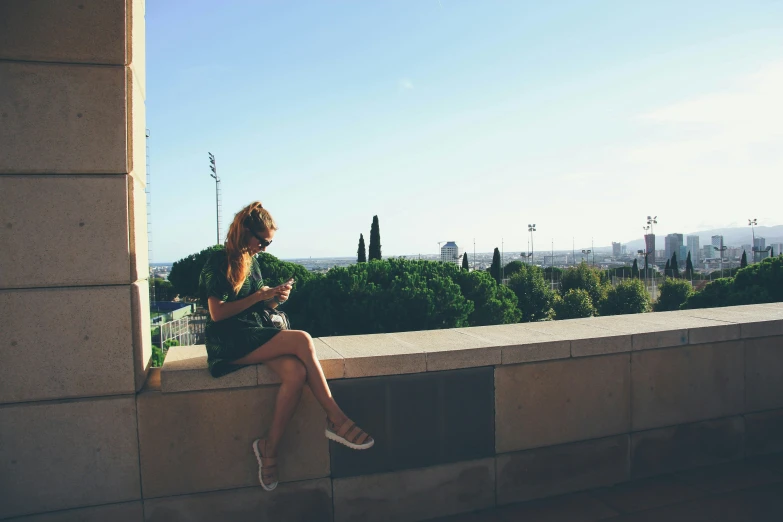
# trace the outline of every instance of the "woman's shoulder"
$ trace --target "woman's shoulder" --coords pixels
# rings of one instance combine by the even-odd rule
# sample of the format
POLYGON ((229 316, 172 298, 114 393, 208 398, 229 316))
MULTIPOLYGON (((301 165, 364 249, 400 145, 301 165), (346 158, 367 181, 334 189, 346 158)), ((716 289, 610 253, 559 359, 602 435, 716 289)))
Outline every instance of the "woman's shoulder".
POLYGON ((211 252, 207 258, 203 268, 204 271, 224 271, 227 267, 227 255, 226 250, 221 248, 222 249, 216 249, 212 252, 211 252))

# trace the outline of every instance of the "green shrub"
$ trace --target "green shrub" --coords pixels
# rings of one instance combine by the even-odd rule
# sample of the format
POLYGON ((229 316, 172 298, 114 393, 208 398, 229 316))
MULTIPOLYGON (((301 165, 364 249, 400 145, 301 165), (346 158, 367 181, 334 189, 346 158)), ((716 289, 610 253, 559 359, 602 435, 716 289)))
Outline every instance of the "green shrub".
POLYGON ((657 300, 654 305, 654 311, 666 311, 679 310, 686 301, 694 292, 692 285, 687 281, 668 278, 659 286, 659 295, 657 300))
POLYGON ((687 309, 717 307, 783 301, 783 257, 778 256, 774 258, 767 258, 762 261, 740 269, 733 278, 722 278, 707 284, 703 290, 690 296, 682 306, 687 309))
POLYGON ((607 285, 602 280, 602 271, 589 267, 584 261, 576 267, 569 268, 563 272, 561 283, 561 294, 564 298, 570 290, 575 289, 585 290, 590 297, 592 303, 598 303, 602 301, 607 289, 607 285))
POLYGON ((569 319, 595 316, 595 308, 589 294, 586 290, 578 288, 572 288, 566 292, 562 298, 558 296, 555 301, 554 305, 555 315, 555 319, 569 319))
POLYGON ((528 322, 549 319, 553 316, 553 307, 556 293, 551 290, 549 284, 544 278, 544 271, 536 266, 523 265, 509 280, 508 286, 515 294, 517 306, 521 313, 521 322, 528 322))
POLYGON ((643 283, 637 279, 628 279, 620 283, 616 286, 608 289, 603 299, 599 305, 601 315, 617 315, 642 313, 650 311, 651 306, 650 301, 650 297, 643 283))

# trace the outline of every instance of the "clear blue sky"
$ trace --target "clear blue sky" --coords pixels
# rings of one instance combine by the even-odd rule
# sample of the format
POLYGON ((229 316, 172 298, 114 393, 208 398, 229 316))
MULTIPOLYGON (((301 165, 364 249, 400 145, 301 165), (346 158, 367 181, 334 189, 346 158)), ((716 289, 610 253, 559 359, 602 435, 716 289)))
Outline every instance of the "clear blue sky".
POLYGON ((215 243, 215 187, 208 170, 207 151, 215 153, 222 180, 224 229, 241 206, 259 198, 281 226, 270 252, 282 258, 354 256, 360 232, 368 239, 372 215, 379 215, 384 256, 437 252, 437 241, 456 240, 461 248, 489 251, 504 240, 506 251, 526 249, 528 222, 537 223, 537 243, 567 249, 575 236, 577 247, 639 238, 646 215, 659 215, 658 234, 746 224, 750 216, 765 225, 783 224, 783 2, 776 0, 745 1, 571 2, 418 0, 414 1, 168 1, 147 3, 147 123, 151 136, 153 262, 173 261, 215 243))

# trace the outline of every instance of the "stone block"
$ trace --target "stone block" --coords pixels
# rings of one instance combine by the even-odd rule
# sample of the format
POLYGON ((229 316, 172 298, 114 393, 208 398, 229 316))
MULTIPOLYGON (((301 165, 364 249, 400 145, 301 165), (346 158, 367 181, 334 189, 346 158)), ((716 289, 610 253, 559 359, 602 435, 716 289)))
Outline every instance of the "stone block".
POLYGON ((744 423, 742 417, 733 417, 633 433, 631 435, 631 480, 635 479, 731 461, 742 458, 743 452, 744 423))
POLYGON ((590 492, 593 497, 622 513, 632 513, 649 510, 658 507, 681 503, 705 497, 707 493, 693 486, 674 479, 671 475, 659 477, 652 477, 619 484, 609 488, 604 488, 590 492))
POLYGON ((367 335, 325 337, 320 339, 344 358, 345 378, 414 373, 426 371, 426 354, 418 348, 390 334, 373 334, 367 335))
POLYGON ((105 395, 130 394, 135 391, 134 366, 130 352, 132 347, 130 290, 128 286, 11 290, 0 291, 0 315, 4 320, 3 334, 0 340, 0 361, 5 373, 0 382, 0 403, 105 395))
POLYGON ((206 347, 202 345, 193 345, 189 346, 174 346, 169 349, 161 371, 161 390, 165 393, 245 387, 253 387, 257 385, 256 365, 247 366, 219 378, 212 377, 208 369, 206 347))
MULTIPOLYGON (((325 376, 329 380, 339 379, 344 377, 344 358, 320 339, 313 339, 315 350, 325 376)), ((268 366, 263 364, 256 365, 257 371, 257 383, 260 385, 280 384, 281 381, 278 375, 268 366)))
POLYGON ((744 340, 745 350, 745 412, 773 409, 778 408, 783 408, 783 336, 744 340))
POLYGON ((587 319, 553 321, 524 324, 526 328, 553 336, 558 340, 569 340, 571 345, 571 357, 577 357, 626 352, 630 352, 632 348, 632 341, 631 336, 622 332, 597 325, 593 318, 587 319))
POLYGON ((617 512, 593 497, 586 493, 577 493, 567 495, 543 499, 501 507, 489 512, 487 518, 474 518, 459 519, 459 522, 504 522, 508 521, 541 522, 595 522, 599 520, 612 519, 612 522, 620 522, 613 519, 617 512))
POLYGON ((754 455, 763 455, 771 453, 783 452, 783 409, 749 414, 745 414, 745 453, 747 456, 754 455))
POLYGON ((493 506, 495 502, 495 466, 494 457, 480 460, 462 462, 431 467, 364 476, 337 479, 333 480, 334 519, 338 522, 362 522, 370 520, 377 522, 392 521, 396 522, 413 521, 473 511, 493 506))
POLYGON ((698 468, 677 473, 675 476, 677 480, 685 484, 693 486, 713 494, 724 494, 734 491, 743 490, 783 481, 783 474, 768 468, 756 459, 749 459, 698 468))
POLYGON ((127 69, 127 84, 126 89, 128 94, 127 103, 128 133, 128 172, 142 187, 146 187, 146 142, 147 138, 146 119, 146 103, 141 81, 132 69, 127 69))
POLYGON ((532 364, 496 367, 495 374, 496 452, 501 453, 609 436, 628 432, 630 428, 630 354, 616 354, 607 356, 550 361, 532 364))
POLYGON ((783 310, 759 305, 737 306, 682 311, 694 317, 739 324, 741 338, 750 338, 783 335, 783 310))
POLYGON ((478 338, 461 334, 456 328, 447 330, 437 330, 402 332, 389 334, 396 338, 415 347, 420 351, 426 353, 426 365, 427 371, 439 371, 473 367, 499 365, 501 361, 501 350, 478 338))
POLYGON ((109 2, 98 0, 7 0, 0 3, 0 59, 28 61, 61 62, 93 64, 124 65, 126 57, 126 35, 125 2, 109 2))
POLYGON ((126 99, 126 71, 125 67, 82 66, 12 62, 0 62, 0 140, 0 174, 124 174, 128 173, 126 99))
POLYGON ((130 277, 130 281, 149 280, 149 246, 148 241, 147 218, 146 195, 144 186, 132 176, 127 176, 128 189, 128 218, 130 277))
POLYGON ((570 340, 556 340, 552 336, 525 328, 521 323, 512 325, 499 325, 464 328, 455 330, 462 334, 474 337, 484 342, 488 345, 499 347, 501 351, 501 364, 509 364, 566 358, 570 358, 570 340))
POLYGON ((8 519, 4 519, 4 522, 122 522, 143 522, 144 518, 143 507, 140 501, 122 503, 65 510, 8 519))
MULTIPOLYGON (((145 499, 258 485, 258 466, 251 447, 252 441, 264 435, 270 424, 277 392, 277 387, 257 387, 228 390, 176 393, 169 394, 156 392, 142 393, 137 398, 139 421, 139 442, 141 457, 141 474, 145 499)), ((324 435, 325 416, 309 390, 305 388, 302 397, 279 448, 280 480, 286 482, 329 476, 328 442, 324 435)))
POLYGON ((593 488, 608 486, 628 480, 629 460, 629 435, 620 435, 602 439, 548 447, 513 453, 506 453, 497 456, 497 504, 505 504, 519 502, 593 488))
POLYGON ((128 55, 126 65, 129 65, 130 69, 134 75, 144 98, 146 101, 146 23, 145 16, 146 0, 131 0, 130 5, 131 15, 128 19, 130 27, 130 41, 128 45, 128 55))
POLYGON ((59 177, 49 176, 0 176, 0 244, 14 246, 0 249, 0 288, 24 288, 48 286, 71 286, 105 284, 128 284, 130 269, 128 242, 127 186, 123 176, 77 176, 59 177))
POLYGON ((1 406, 0 412, 0 518, 4 518, 85 506, 141 500, 136 422, 136 410, 133 397, 123 397, 1 406))
POLYGON ((211 522, 224 520, 228 522, 332 522, 332 491, 330 478, 323 478, 290 483, 282 483, 272 492, 264 491, 260 486, 144 500, 145 522, 168 522, 177 521, 200 522, 211 522))
POLYGON ((668 324, 664 321, 658 322, 649 319, 655 319, 654 314, 635 314, 629 315, 600 317, 596 318, 596 325, 632 335, 632 347, 633 351, 680 346, 688 344, 688 329, 680 326, 668 324))
POLYGON ((635 352, 631 355, 633 431, 740 414, 744 408, 743 346, 741 341, 658 350, 635 352))
POLYGON ((150 366, 152 354, 151 329, 149 305, 150 301, 148 280, 135 281, 131 286, 131 326, 133 349, 133 357, 135 373, 135 388, 137 392, 144 386, 150 366))

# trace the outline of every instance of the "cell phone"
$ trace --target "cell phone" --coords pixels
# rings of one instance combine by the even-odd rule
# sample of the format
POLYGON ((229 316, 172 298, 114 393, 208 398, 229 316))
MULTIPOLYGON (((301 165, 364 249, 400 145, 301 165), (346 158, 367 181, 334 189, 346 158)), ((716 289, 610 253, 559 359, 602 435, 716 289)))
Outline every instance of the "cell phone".
POLYGON ((287 282, 282 284, 281 286, 291 286, 295 283, 295 279, 293 278, 292 278, 287 281, 287 282))

